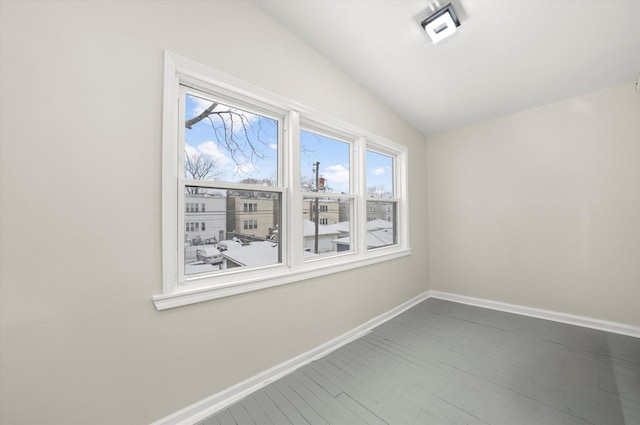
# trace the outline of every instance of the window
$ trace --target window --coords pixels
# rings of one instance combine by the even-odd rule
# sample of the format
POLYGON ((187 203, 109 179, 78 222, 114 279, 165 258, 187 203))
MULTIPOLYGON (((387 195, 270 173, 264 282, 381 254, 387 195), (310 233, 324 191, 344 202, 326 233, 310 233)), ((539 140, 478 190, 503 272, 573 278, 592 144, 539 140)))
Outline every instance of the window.
MULTIPOLYGON (((183 158, 178 180, 185 196, 200 196, 225 199, 225 205, 220 212, 226 223, 226 239, 219 241, 218 245, 222 250, 225 261, 203 262, 202 256, 194 255, 192 247, 186 247, 179 258, 181 275, 178 279, 186 284, 197 283, 201 276, 210 278, 216 275, 232 275, 242 269, 249 269, 282 263, 282 244, 267 241, 268 234, 256 235, 261 220, 266 228, 279 226, 283 188, 281 182, 279 148, 281 144, 284 116, 280 113, 237 100, 227 99, 218 94, 204 92, 185 85, 180 85, 179 98, 180 121, 185 125, 180 129, 176 142, 183 158), (261 177, 263 173, 271 177, 265 178, 261 177)), ((195 203, 197 213, 200 204, 195 203)))
POLYGON ((257 212, 258 210, 258 204, 256 203, 244 203, 243 206, 244 212, 257 212))
POLYGON ((406 189, 406 148, 324 115, 167 52, 166 57, 163 138, 163 293, 153 297, 158 309, 164 309, 351 269, 410 254, 406 189))
POLYGON ((244 220, 243 229, 247 230, 258 229, 258 220, 244 220))
POLYGON ((357 136, 344 133, 337 129, 303 121, 304 127, 300 132, 300 189, 303 195, 303 230, 302 235, 306 261, 310 261, 344 252, 352 252, 351 236, 352 230, 351 213, 355 204, 356 197, 352 192, 352 155, 356 142, 357 136))
POLYGON ((399 200, 395 197, 394 174, 394 156, 367 149, 366 156, 367 207, 369 214, 367 226, 367 249, 374 249, 397 244, 397 236, 396 211, 399 200))

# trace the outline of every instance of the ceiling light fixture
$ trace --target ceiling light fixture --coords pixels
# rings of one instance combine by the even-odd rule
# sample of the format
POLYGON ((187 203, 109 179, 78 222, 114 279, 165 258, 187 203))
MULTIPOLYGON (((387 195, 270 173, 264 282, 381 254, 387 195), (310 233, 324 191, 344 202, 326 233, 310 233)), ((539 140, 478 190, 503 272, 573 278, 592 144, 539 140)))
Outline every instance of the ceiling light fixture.
MULTIPOLYGON (((438 43, 455 33, 460 22, 454 9, 451 3, 437 10, 432 14, 420 23, 433 43, 438 43)), ((431 5, 432 11, 433 9, 433 5, 431 5)), ((435 2, 439 6, 439 3, 435 2)))

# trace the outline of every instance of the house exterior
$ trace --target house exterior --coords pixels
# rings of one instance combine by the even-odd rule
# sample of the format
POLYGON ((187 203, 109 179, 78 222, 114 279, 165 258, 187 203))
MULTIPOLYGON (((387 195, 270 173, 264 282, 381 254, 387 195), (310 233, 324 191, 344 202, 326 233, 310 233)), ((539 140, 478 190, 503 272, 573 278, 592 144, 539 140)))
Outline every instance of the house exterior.
POLYGON ((185 243, 198 245, 209 239, 215 238, 218 241, 225 238, 227 227, 226 199, 222 197, 217 197, 205 194, 189 194, 185 196, 185 211, 184 215, 185 235, 185 243))
POLYGON ((227 228, 229 233, 224 239, 229 239, 234 236, 240 238, 247 237, 265 239, 269 236, 278 225, 280 221, 280 204, 278 199, 270 198, 260 198, 252 196, 235 196, 229 195, 226 200, 227 218, 227 228))
POLYGON ((349 202, 341 202, 337 199, 321 198, 317 200, 317 208, 316 206, 316 198, 304 198, 303 205, 303 219, 315 222, 316 212, 316 208, 319 212, 318 221, 319 225, 331 225, 336 224, 343 220, 342 217, 348 214, 349 206, 349 202))
POLYGON ((371 222, 375 220, 384 220, 389 222, 393 221, 393 218, 395 214, 394 209, 394 202, 374 201, 368 201, 367 204, 367 221, 371 222))

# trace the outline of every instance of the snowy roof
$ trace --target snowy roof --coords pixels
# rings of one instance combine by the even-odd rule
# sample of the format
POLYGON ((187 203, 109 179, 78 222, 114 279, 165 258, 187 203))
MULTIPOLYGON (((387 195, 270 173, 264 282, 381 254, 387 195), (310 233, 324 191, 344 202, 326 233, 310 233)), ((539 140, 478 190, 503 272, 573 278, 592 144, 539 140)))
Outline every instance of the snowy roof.
MULTIPOLYGON (((320 225, 320 229, 324 229, 325 234, 336 233, 349 233, 351 229, 350 228, 350 221, 344 221, 338 223, 324 226, 320 225)), ((384 229, 393 229, 393 223, 382 219, 375 219, 377 220, 367 221, 367 231, 372 231, 384 229)), ((305 221, 313 225, 315 224, 309 221, 305 221)))
MULTIPOLYGON (((318 225, 318 235, 336 235, 340 232, 331 226, 335 226, 336 225, 329 226, 327 225, 318 225)), ((306 237, 315 235, 315 223, 308 220, 304 220, 303 223, 304 236, 306 237)))
POLYGON ((303 255, 305 259, 312 257, 316 257, 320 255, 309 251, 304 250, 306 251, 303 251, 303 255))
POLYGON ((185 273, 186 275, 190 274, 201 273, 216 271, 220 270, 220 265, 207 264, 201 261, 197 262, 189 263, 185 264, 185 273))
POLYGON ((375 231, 371 232, 367 232, 367 243, 368 247, 378 247, 392 245, 394 244, 394 233, 392 229, 386 229, 384 230, 375 231))
POLYGON ((238 249, 242 247, 242 245, 240 242, 233 240, 223 240, 218 243, 218 247, 222 247, 222 248, 227 250, 238 249))
MULTIPOLYGON (((223 256, 241 266, 254 266, 272 264, 278 263, 278 246, 276 243, 269 241, 260 241, 258 242, 253 242, 247 245, 232 250, 224 251, 223 256)), ((304 251, 304 258, 316 256, 318 255, 314 253, 311 253, 304 251)))
MULTIPOLYGON (((391 229, 385 229, 381 230, 371 231, 367 232, 367 244, 368 248, 376 248, 395 244, 394 243, 393 230, 391 229)), ((332 242, 343 245, 350 245, 350 237, 344 237, 342 238, 334 239, 332 242)))
POLYGON ((375 219, 377 220, 368 221, 367 224, 367 230, 370 231, 378 229, 391 229, 393 228, 393 224, 392 222, 380 219, 375 219))
POLYGON ((344 221, 335 224, 327 225, 325 226, 327 230, 331 231, 333 233, 348 233, 351 231, 350 226, 350 222, 348 221, 344 221))
POLYGON ((274 264, 278 263, 278 244, 268 241, 263 241, 259 242, 253 242, 240 248, 232 249, 223 252, 223 256, 237 264, 243 266, 253 266, 267 264, 274 264))

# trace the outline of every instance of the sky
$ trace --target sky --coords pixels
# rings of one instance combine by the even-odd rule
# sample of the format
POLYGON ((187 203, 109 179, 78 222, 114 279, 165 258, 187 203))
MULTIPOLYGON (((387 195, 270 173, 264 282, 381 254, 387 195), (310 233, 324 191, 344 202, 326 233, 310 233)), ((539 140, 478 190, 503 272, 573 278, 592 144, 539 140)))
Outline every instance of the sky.
MULTIPOLYGON (((205 158, 211 158, 216 161, 217 180, 228 182, 238 182, 246 178, 267 179, 275 180, 277 174, 278 124, 276 120, 231 108, 232 114, 212 115, 212 121, 205 119, 193 125, 191 129, 185 128, 185 152, 192 157, 201 156, 205 158), (229 148, 225 147, 225 140, 231 140, 233 146, 239 147, 234 159, 229 148), (251 158, 250 142, 259 154, 251 158), (226 135, 222 122, 219 117, 224 117, 227 130, 226 135)), ((313 181, 316 177, 312 167, 315 162, 320 162, 319 175, 326 179, 326 185, 332 192, 343 193, 350 193, 349 183, 349 144, 303 130, 300 137, 301 149, 301 175, 313 181)), ((389 192, 392 188, 392 157, 367 151, 367 186, 383 187, 389 192)), ((185 103, 185 119, 188 120, 197 116, 213 103, 212 101, 186 94, 185 103)), ((228 106, 219 105, 214 112, 231 110, 228 106)))

